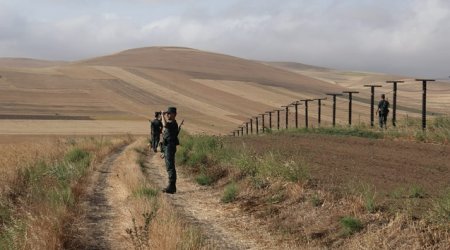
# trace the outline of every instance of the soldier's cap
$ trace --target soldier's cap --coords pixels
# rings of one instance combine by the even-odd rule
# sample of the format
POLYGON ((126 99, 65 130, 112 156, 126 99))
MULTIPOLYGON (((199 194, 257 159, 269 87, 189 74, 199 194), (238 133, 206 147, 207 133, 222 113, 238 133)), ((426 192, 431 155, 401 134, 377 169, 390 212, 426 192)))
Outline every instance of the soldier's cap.
POLYGON ((177 111, 176 107, 168 107, 167 113, 171 113, 176 114, 177 112, 177 111))

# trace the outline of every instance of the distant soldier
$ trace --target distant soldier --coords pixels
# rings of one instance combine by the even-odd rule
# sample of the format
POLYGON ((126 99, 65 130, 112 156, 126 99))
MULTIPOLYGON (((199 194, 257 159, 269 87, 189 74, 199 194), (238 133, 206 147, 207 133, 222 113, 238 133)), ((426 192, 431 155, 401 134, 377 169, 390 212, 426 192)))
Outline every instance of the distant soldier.
POLYGON ((156 154, 157 150, 157 148, 159 144, 160 140, 160 136, 162 132, 162 125, 163 127, 161 120, 161 112, 155 112, 155 118, 152 122, 151 120, 151 146, 153 150, 156 154))
POLYGON ((176 180, 177 178, 175 164, 175 158, 176 148, 179 143, 178 135, 180 127, 179 129, 176 119, 177 111, 175 107, 169 107, 166 113, 162 111, 163 116, 162 119, 163 128, 164 128, 162 148, 164 155, 165 162, 168 175, 169 183, 167 187, 163 189, 163 192, 171 194, 176 193, 176 180))
POLYGON ((385 94, 382 94, 381 97, 382 100, 379 101, 377 110, 376 112, 379 116, 379 124, 380 128, 386 128, 387 121, 387 117, 389 112, 389 108, 390 104, 389 103, 385 98, 385 94))

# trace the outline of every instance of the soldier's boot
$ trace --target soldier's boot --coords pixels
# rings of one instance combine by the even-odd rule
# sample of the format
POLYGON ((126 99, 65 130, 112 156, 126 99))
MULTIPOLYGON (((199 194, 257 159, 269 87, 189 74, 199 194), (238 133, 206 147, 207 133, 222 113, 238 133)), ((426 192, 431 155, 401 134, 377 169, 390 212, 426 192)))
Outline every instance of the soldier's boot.
POLYGON ((172 182, 172 180, 167 187, 162 190, 165 193, 173 194, 176 193, 176 182, 172 182))

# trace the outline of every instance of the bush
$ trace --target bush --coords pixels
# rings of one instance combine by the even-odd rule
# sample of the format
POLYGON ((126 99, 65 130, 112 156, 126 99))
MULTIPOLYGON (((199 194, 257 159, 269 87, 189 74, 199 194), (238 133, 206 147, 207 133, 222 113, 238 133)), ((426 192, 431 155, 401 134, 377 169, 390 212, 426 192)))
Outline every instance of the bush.
POLYGON ((348 236, 360 231, 363 229, 363 225, 362 225, 361 221, 353 217, 349 216, 345 217, 343 217, 340 221, 340 223, 343 229, 343 234, 348 236))
POLYGON ((410 188, 410 198, 424 198, 425 196, 425 191, 422 187, 415 185, 410 188))
POLYGON ((196 182, 200 185, 204 186, 211 185, 213 183, 213 179, 209 176, 203 173, 201 174, 195 178, 196 182))
POLYGON ((236 183, 232 182, 225 187, 223 196, 221 200, 221 201, 225 203, 229 203, 235 200, 238 194, 238 189, 236 183))
POLYGON ((185 135, 182 140, 183 140, 183 144, 179 148, 177 152, 177 161, 179 164, 194 167, 196 166, 208 164, 210 160, 215 160, 212 156, 216 153, 221 144, 220 140, 216 137, 200 135, 196 136, 191 136, 185 135))
POLYGON ((90 156, 89 152, 86 151, 78 148, 74 148, 66 154, 64 158, 64 160, 68 162, 73 163, 79 162, 89 158, 90 156))

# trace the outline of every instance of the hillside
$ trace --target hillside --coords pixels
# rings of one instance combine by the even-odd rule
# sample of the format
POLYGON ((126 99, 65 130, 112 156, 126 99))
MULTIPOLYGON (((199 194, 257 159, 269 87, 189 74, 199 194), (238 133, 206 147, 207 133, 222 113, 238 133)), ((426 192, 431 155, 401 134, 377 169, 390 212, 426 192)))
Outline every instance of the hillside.
MULTIPOLYGON (((330 92, 341 92, 350 88, 361 90, 361 94, 354 102, 354 117, 359 122, 368 122, 368 90, 361 87, 363 83, 393 78, 371 74, 357 77, 350 73, 295 63, 271 64, 257 62, 236 57, 186 48, 172 47, 148 47, 128 50, 114 54, 70 63, 51 62, 23 59, 0 59, 0 134, 75 134, 148 133, 148 124, 146 120, 152 118, 154 112, 165 108, 171 104, 179 108, 179 120, 186 119, 186 130, 197 133, 226 133, 251 117, 263 112, 275 109, 299 99, 323 97, 330 92), (332 81, 331 79, 345 76, 347 81, 332 81)), ((405 111, 414 115, 419 112, 420 86, 416 84, 408 90, 415 94, 403 98, 405 107, 413 106, 405 111)), ((438 113, 446 109, 450 102, 450 96, 444 92, 434 96, 430 93, 429 109, 438 113)), ((347 113, 347 100, 345 97, 338 99, 337 111, 338 122, 345 124, 347 113)), ((323 122, 331 121, 331 101, 323 101, 323 122)), ((316 112, 310 112, 311 120, 315 120, 316 112)), ((311 103, 311 109, 316 110, 315 103, 311 103)), ((304 113, 300 105, 300 117, 304 113)))

